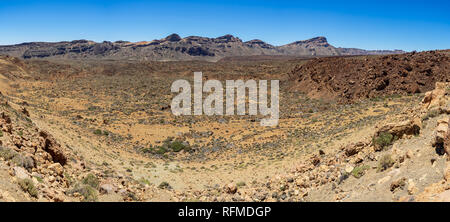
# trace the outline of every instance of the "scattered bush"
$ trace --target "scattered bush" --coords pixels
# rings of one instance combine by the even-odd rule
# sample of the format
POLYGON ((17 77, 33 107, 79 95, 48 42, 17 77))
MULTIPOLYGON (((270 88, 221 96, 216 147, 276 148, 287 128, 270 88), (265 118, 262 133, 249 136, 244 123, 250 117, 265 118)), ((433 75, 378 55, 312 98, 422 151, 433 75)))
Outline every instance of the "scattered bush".
POLYGON ((391 133, 383 132, 376 137, 374 137, 373 142, 377 147, 381 148, 381 150, 388 146, 392 144, 394 140, 394 136, 391 133))
POLYGON ((425 121, 431 118, 433 118, 438 116, 442 113, 439 112, 441 111, 437 109, 432 109, 428 111, 425 116, 422 117, 422 121, 425 121))
POLYGON ((355 178, 359 178, 363 176, 368 169, 370 169, 370 167, 366 165, 362 166, 359 166, 355 167, 351 173, 355 178))
POLYGON ((393 166, 395 162, 392 158, 391 155, 387 154, 386 154, 379 160, 377 170, 379 172, 381 172, 393 166))
POLYGON ((78 193, 82 196, 83 196, 83 201, 88 202, 93 202, 97 201, 98 197, 97 198, 97 193, 96 189, 95 189, 89 185, 81 184, 77 184, 74 189, 73 189, 68 192, 69 194, 78 193))
POLYGON ((32 157, 28 156, 23 156, 19 154, 17 154, 12 158, 12 162, 16 165, 24 168, 30 170, 30 169, 34 168, 34 159, 32 157))
POLYGON ((169 183, 164 181, 165 182, 161 182, 161 183, 158 187, 158 188, 163 189, 170 189, 171 187, 169 183))
POLYGON ((182 150, 187 148, 187 146, 186 146, 180 141, 175 141, 171 143, 170 142, 169 148, 175 152, 180 152, 182 150))
POLYGON ((6 160, 9 160, 13 158, 17 155, 19 154, 15 151, 9 148, 4 147, 0 146, 0 157, 2 157, 6 160))
POLYGON ((242 187, 246 186, 246 183, 242 181, 239 182, 235 185, 238 187, 242 187))
POLYGON ((90 173, 91 174, 89 174, 85 177, 83 178, 82 182, 83 184, 91 186, 93 188, 97 189, 99 186, 99 182, 98 178, 94 175, 90 173))
POLYGON ((19 186, 26 192, 30 194, 31 196, 36 198, 38 196, 38 192, 34 185, 33 181, 30 179, 23 179, 18 181, 19 186))

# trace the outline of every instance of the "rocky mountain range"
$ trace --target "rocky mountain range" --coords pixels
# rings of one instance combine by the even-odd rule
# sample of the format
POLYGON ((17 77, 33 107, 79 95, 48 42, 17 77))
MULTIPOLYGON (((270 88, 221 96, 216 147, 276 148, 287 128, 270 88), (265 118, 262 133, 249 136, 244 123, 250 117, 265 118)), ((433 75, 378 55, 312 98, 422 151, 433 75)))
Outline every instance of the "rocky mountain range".
POLYGON ((326 56, 355 55, 396 54, 404 53, 404 51, 398 50, 367 50, 351 48, 338 48, 330 45, 325 37, 318 37, 307 40, 299 41, 280 46, 274 46, 263 41, 257 39, 245 42, 235 36, 227 35, 215 38, 211 38, 195 36, 191 36, 183 38, 176 34, 172 34, 163 39, 148 41, 137 42, 119 41, 113 42, 105 41, 101 43, 87 40, 81 40, 57 42, 52 43, 48 42, 33 42, 14 45, 0 46, 0 55, 7 55, 26 59, 37 58, 98 59, 122 59, 150 61, 174 61, 193 60, 216 61, 226 57, 243 56, 270 55, 276 55, 305 57, 326 56))

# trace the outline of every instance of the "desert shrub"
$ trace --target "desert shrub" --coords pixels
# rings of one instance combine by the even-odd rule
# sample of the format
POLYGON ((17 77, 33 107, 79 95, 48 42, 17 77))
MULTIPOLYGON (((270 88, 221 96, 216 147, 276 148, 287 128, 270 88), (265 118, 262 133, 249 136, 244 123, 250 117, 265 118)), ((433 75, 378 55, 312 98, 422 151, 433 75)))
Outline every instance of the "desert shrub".
POLYGON ((376 137, 374 137, 373 142, 374 144, 382 149, 390 145, 391 145, 394 140, 394 136, 391 133, 383 132, 376 137))
POLYGON ((9 148, 4 147, 0 146, 0 157, 2 157, 6 160, 9 160, 13 158, 17 155, 19 154, 15 151, 9 148))
POLYGON ((28 156, 23 156, 19 154, 17 154, 12 158, 12 162, 16 165, 24 168, 29 170, 30 169, 34 168, 34 159, 32 157, 28 156))
POLYGON ((83 178, 82 182, 83 184, 91 186, 93 188, 97 189, 99 185, 99 181, 97 177, 94 175, 90 173, 91 174, 89 174, 85 177, 83 178))
POLYGON ((23 179, 18 181, 19 186, 26 192, 30 194, 32 197, 36 197, 38 196, 38 192, 34 185, 33 181, 30 179, 23 179))
POLYGON ((387 154, 386 154, 379 160, 377 170, 379 172, 381 172, 393 166, 395 162, 392 158, 391 155, 387 154))
POLYGON ((237 183, 236 186, 238 187, 242 187, 246 186, 246 183, 243 181, 241 181, 237 183))
POLYGON ((95 129, 93 133, 96 135, 102 135, 102 131, 100 129, 96 129, 96 131, 95 129))
POLYGON ((175 141, 171 143, 170 142, 169 148, 175 152, 179 152, 184 149, 187 149, 187 146, 185 145, 180 141, 175 141))
POLYGON ((4 132, 0 131, 0 137, 3 137, 3 133, 4 132))
POLYGON ((165 146, 159 146, 155 148, 155 153, 158 154, 162 155, 169 151, 165 146))
POLYGON ((148 180, 143 177, 139 180, 139 184, 140 183, 144 185, 146 184, 149 185, 151 184, 149 180, 148 180))
POLYGON ((170 184, 168 182, 162 181, 164 182, 161 182, 159 186, 158 187, 158 188, 163 189, 169 189, 170 188, 170 184))
POLYGON ((437 109, 432 109, 428 111, 425 116, 422 117, 422 121, 425 121, 431 118, 433 118, 438 116, 442 113, 439 112, 441 111, 437 109))
POLYGON ((368 169, 370 169, 370 167, 366 165, 362 166, 359 166, 355 167, 351 173, 355 178, 359 178, 363 176, 368 169))
POLYGON ((97 201, 98 197, 97 198, 97 193, 96 189, 95 189, 89 185, 83 184, 77 184, 73 189, 68 192, 70 194, 78 193, 83 197, 83 201, 88 202, 93 202, 97 201))

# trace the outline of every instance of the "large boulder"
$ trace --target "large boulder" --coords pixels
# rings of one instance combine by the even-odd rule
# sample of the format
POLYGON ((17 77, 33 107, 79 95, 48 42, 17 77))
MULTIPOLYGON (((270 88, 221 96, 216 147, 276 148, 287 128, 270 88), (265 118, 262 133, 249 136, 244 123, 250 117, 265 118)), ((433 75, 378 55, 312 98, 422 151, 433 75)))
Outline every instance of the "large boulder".
POLYGON ((447 83, 440 82, 436 82, 435 87, 435 89, 426 93, 425 92, 425 96, 422 101, 423 107, 427 109, 430 109, 434 107, 437 107, 445 105, 446 101, 446 97, 445 96, 447 92, 446 93, 449 84, 447 83))
POLYGON ((447 125, 447 130, 446 135, 444 141, 444 149, 447 154, 447 157, 450 162, 450 120, 448 120, 447 125))
POLYGON ((422 127, 422 122, 420 118, 416 118, 400 122, 396 123, 391 123, 383 126, 378 129, 373 137, 374 141, 373 145, 376 151, 381 150, 383 146, 391 144, 394 140, 402 138, 405 135, 418 135, 422 127), (377 142, 380 137, 383 141, 381 142, 377 142), (382 137, 390 137, 387 139, 385 139, 382 137), (385 140, 389 140, 390 141, 385 141, 385 140))

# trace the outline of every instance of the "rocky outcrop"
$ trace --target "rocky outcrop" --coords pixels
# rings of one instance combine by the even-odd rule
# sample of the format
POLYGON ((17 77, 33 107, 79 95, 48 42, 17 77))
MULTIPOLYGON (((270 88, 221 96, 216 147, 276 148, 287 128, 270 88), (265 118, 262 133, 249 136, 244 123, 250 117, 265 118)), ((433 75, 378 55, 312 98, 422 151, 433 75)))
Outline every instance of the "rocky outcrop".
POLYGON ((41 140, 41 144, 44 150, 50 154, 54 162, 57 162, 63 166, 65 165, 67 161, 67 157, 66 156, 62 150, 60 145, 56 141, 49 133, 45 131, 40 131, 39 134, 41 140))

